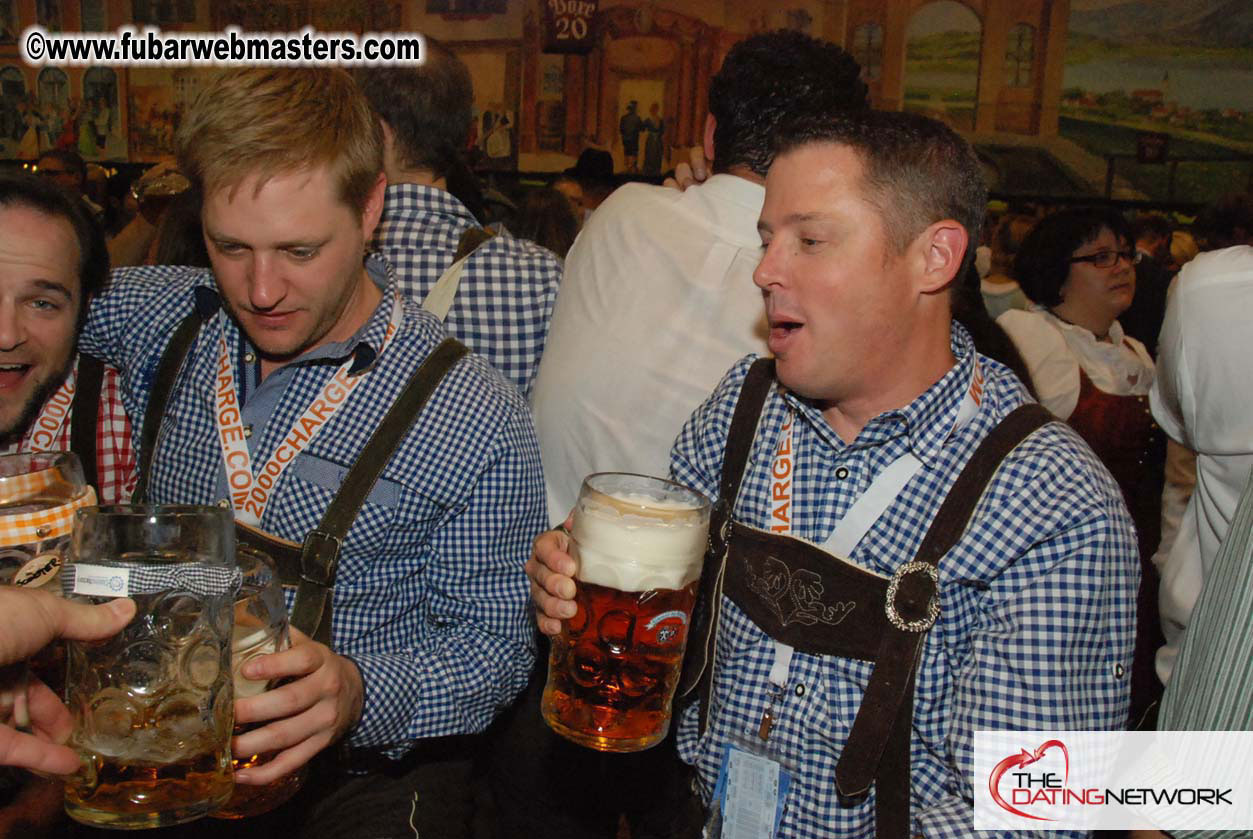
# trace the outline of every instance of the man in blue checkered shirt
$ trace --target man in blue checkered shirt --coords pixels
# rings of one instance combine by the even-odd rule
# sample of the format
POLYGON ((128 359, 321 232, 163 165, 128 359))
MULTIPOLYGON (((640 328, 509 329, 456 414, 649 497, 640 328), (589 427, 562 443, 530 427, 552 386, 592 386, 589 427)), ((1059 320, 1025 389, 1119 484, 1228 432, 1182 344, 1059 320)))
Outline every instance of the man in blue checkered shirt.
MULTIPOLYGON (((478 224, 470 210, 449 191, 447 180, 461 150, 465 148, 472 118, 473 92, 469 71, 458 57, 428 40, 426 59, 421 67, 381 67, 358 70, 354 76, 382 122, 387 183, 383 214, 372 243, 396 268, 400 291, 422 302, 454 260, 462 233, 478 224)), ((502 230, 468 258, 445 322, 449 332, 493 364, 529 398, 545 343, 563 262, 551 251, 502 230)))
MULTIPOLYGON (((347 72, 322 69, 258 69, 227 74, 204 91, 179 130, 179 167, 203 192, 202 222, 213 269, 139 268, 119 271, 90 314, 82 344, 123 371, 127 409, 144 417, 160 358, 176 327, 195 310, 204 317, 167 402, 149 475, 149 500, 159 503, 221 503, 266 533, 299 545, 316 526, 362 448, 414 372, 447 335, 439 322, 399 292, 391 265, 364 252, 383 205, 382 138, 377 121, 347 72)), ((245 677, 287 684, 235 703, 236 722, 261 725, 235 738, 235 754, 274 754, 270 761, 237 773, 240 784, 262 784, 286 775, 342 739, 344 770, 355 772, 428 746, 435 739, 481 731, 523 686, 535 653, 522 564, 546 518, 539 452, 528 410, 517 389, 480 357, 471 353, 453 366, 404 434, 342 542, 333 591, 329 647, 294 631, 292 649, 247 662, 245 677)), ((395 835, 413 828, 435 831, 430 813, 448 801, 373 773, 360 783, 339 775, 307 804, 306 835, 395 835), (371 806, 348 810, 343 799, 355 790, 375 796, 371 806)))
MULTIPOLYGON (((951 320, 950 288, 968 262, 986 201, 978 162, 968 145, 941 124, 910 114, 874 112, 800 122, 780 134, 759 225, 764 255, 753 279, 764 296, 776 377, 760 413, 732 516, 737 525, 756 529, 783 556, 781 532, 827 548, 823 561, 899 580, 958 474, 993 427, 1030 397, 1007 368, 977 353, 966 330, 951 320), (889 474, 903 463, 913 464, 894 485, 889 474)), ((973 788, 973 734, 980 729, 1102 730, 1120 728, 1126 717, 1138 569, 1133 528, 1116 485, 1088 448, 1065 425, 1051 423, 1033 432, 1002 460, 957 542, 938 562, 938 618, 925 634, 907 726, 908 791, 875 784, 868 795, 841 800, 835 773, 876 665, 869 660, 808 653, 775 640, 730 597, 721 597, 708 701, 681 709, 679 752, 694 767, 703 804, 709 808, 719 774, 727 772, 727 745, 750 742, 793 775, 775 834, 783 839, 892 836, 967 837, 973 835, 973 788), (875 807, 878 795, 893 796, 910 815, 889 831, 875 807)), ((731 418, 752 358, 737 364, 684 427, 671 454, 672 477, 717 498, 731 418)), ((554 635, 574 612, 574 566, 563 534, 553 531, 538 538, 528 569, 542 630, 554 635)), ((791 589, 797 600, 774 604, 793 613, 813 608, 813 589, 791 589)), ((848 595, 817 588, 818 603, 848 595)), ((887 772, 890 744, 877 773, 887 772)))

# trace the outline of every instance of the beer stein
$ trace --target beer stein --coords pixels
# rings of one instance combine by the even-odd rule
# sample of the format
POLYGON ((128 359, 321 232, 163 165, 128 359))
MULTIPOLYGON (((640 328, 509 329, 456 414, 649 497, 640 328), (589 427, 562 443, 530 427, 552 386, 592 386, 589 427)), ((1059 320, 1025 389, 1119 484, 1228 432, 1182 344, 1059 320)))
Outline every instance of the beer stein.
MULTIPOLYGON (((245 678, 240 671, 245 663, 256 657, 280 651, 289 647, 288 617, 280 582, 269 557, 240 543, 237 547, 237 563, 242 575, 241 587, 236 599, 232 649, 232 674, 236 699, 255 696, 275 686, 269 683, 245 678)), ((221 808, 210 814, 214 818, 234 819, 255 816, 273 809, 292 797, 304 781, 306 770, 302 768, 265 785, 236 785, 231 799, 221 808)), ((271 755, 235 755, 232 761, 232 772, 265 763, 271 755)), ((235 724, 234 734, 238 735, 265 723, 248 725, 235 724)))
POLYGON ((241 578, 236 565, 231 511, 217 507, 119 505, 79 510, 61 583, 66 597, 91 602, 127 595, 136 601, 136 615, 117 636, 101 642, 68 642, 67 701, 74 722, 68 745, 79 753, 84 767, 66 782, 66 812, 84 824, 123 829, 165 826, 197 819, 223 804, 232 794, 230 742, 233 719, 233 688, 230 673, 234 605, 241 578))
MULTIPOLYGON (((69 452, 34 452, 0 455, 0 583, 33 588, 53 585, 57 579, 73 525, 75 510, 96 504, 95 491, 85 483, 82 468, 76 456, 69 452)), ((60 591, 55 584, 49 590, 60 591)))
POLYGON ((707 538, 711 504, 696 491, 658 478, 618 473, 599 473, 585 479, 574 512, 569 551, 577 563, 576 615, 562 622, 562 632, 552 640, 548 679, 542 701, 543 718, 553 730, 574 742, 600 751, 627 752, 643 750, 662 740, 669 729, 673 696, 676 689, 707 538))

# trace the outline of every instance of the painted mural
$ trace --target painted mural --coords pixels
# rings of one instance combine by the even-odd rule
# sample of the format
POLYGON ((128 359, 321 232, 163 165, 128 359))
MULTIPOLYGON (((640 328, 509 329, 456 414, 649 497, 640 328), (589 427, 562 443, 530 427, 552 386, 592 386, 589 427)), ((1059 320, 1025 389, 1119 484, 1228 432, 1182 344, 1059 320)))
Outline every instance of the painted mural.
POLYGON ((1121 154, 1135 149, 1136 136, 1146 131, 1169 135, 1169 155, 1178 158, 1219 158, 1205 161, 1182 161, 1173 167, 1136 165, 1132 160, 1119 160, 1118 174, 1140 192, 1158 199, 1185 196, 1191 200, 1211 200, 1242 183, 1253 187, 1253 175, 1246 157, 1253 152, 1253 5, 1237 0, 1072 0, 1059 132, 1095 155, 1121 154))
POLYGON ((169 153, 174 132, 196 89, 196 73, 167 69, 41 68, 23 66, 14 41, 34 21, 65 30, 109 30, 138 19, 170 29, 209 30, 232 24, 255 30, 319 28, 420 31, 437 38, 466 59, 476 87, 471 163, 481 170, 561 171, 587 146, 609 150, 620 173, 647 176, 664 173, 689 145, 700 143, 709 81, 732 43, 750 33, 784 26, 841 43, 859 60, 876 106, 921 111, 971 134, 997 178, 998 191, 1102 194, 1108 173, 1115 195, 1199 202, 1253 181, 1253 6, 1245 0, 1070 0, 1066 14, 1051 0, 857 0, 600 0, 595 41, 586 55, 545 55, 540 0, 474 2, 423 0, 274 0, 265 4, 236 0, 127 0, 0 0, 0 157, 26 159, 53 145, 75 147, 91 160, 150 161, 169 153), (1147 135, 1167 138, 1168 163, 1135 161, 1136 144, 1147 135))

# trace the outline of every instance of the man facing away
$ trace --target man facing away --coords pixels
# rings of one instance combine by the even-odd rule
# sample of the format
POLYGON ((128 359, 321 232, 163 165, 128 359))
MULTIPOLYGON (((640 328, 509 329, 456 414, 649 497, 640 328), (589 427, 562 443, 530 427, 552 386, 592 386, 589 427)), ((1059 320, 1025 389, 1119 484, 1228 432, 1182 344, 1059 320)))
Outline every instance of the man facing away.
POLYGON ((755 225, 761 206, 773 130, 788 115, 866 108, 866 89, 857 64, 838 47, 791 30, 749 37, 732 48, 711 83, 704 135, 705 156, 712 159, 713 176, 705 183, 682 192, 644 184, 629 184, 614 192, 589 219, 570 253, 532 401, 541 443, 552 521, 564 519, 586 474, 607 469, 659 474, 665 470, 665 454, 682 424, 735 359, 764 348, 765 326, 751 275, 760 255, 755 225))
MULTIPOLYGON (((913 114, 870 112, 802 121, 781 131, 758 225, 765 253, 753 277, 764 298, 773 363, 737 363, 685 426, 671 453, 671 476, 719 501, 702 583, 703 612, 692 624, 684 682, 694 700, 680 711, 678 753, 695 768, 702 803, 720 810, 748 802, 712 799, 717 780, 746 748, 762 752, 792 776, 775 836, 786 839, 829 837, 967 837, 973 835, 973 740, 976 729, 1115 730, 1125 721, 1138 569, 1133 528, 1114 481, 1073 431, 1046 418, 1007 368, 977 353, 966 330, 951 321, 950 286, 966 267, 986 201, 977 159, 967 144, 941 124, 913 114), (811 596, 788 602, 789 581, 811 596), (723 597, 710 597, 705 585, 718 577, 723 597)), ((528 568, 543 631, 555 634, 574 611, 574 566, 563 534, 553 530, 540 538, 528 568)), ((769 803, 758 814, 773 820, 769 803)))
MULTIPOLYGON (((427 60, 419 67, 370 68, 357 71, 356 79, 382 124, 387 185, 382 216, 372 243, 396 268, 400 291, 432 308, 439 295, 430 293, 457 256, 461 236, 478 225, 470 211, 449 192, 446 177, 466 143, 472 119, 473 91, 468 69, 456 55, 428 41, 427 60)), ((528 397, 530 393, 544 347, 562 269, 561 260, 550 251, 501 231, 468 258, 445 320, 448 332, 493 364, 528 397)))
POLYGON ((102 289, 108 270, 108 257, 102 235, 83 204, 51 182, 22 174, 0 176, 0 453, 71 450, 77 454, 102 504, 120 503, 128 500, 135 483, 135 459, 131 441, 131 424, 123 407, 117 371, 77 352, 77 333, 86 314, 87 302, 102 289))
POLYGON ((233 507, 242 539, 270 550, 285 583, 294 625, 292 649, 248 662, 245 677, 284 684, 235 704, 235 720, 260 726, 235 738, 237 754, 274 754, 270 761, 236 774, 240 784, 263 784, 292 772, 332 745, 335 767, 320 767, 298 812, 304 835, 395 835, 419 828, 423 835, 462 835, 461 824, 436 810, 455 803, 466 786, 447 765, 446 738, 480 731, 523 685, 533 654, 522 566, 529 541, 545 521, 538 451, 526 405, 511 385, 476 354, 458 358, 440 323, 400 293, 391 265, 364 252, 382 213, 385 187, 380 126, 349 75, 328 69, 259 69, 226 73, 207 87, 180 127, 179 167, 203 193, 202 221, 213 270, 158 267, 121 270, 91 310, 82 344, 120 366, 132 415, 145 417, 146 498, 155 503, 219 504, 233 507), (375 481, 356 482, 362 448, 383 438, 387 446, 362 460, 380 471, 375 481), (419 379, 433 389, 423 407, 413 396, 419 379), (183 360, 164 364, 181 341, 183 360), (387 418, 398 401, 399 425, 387 418))

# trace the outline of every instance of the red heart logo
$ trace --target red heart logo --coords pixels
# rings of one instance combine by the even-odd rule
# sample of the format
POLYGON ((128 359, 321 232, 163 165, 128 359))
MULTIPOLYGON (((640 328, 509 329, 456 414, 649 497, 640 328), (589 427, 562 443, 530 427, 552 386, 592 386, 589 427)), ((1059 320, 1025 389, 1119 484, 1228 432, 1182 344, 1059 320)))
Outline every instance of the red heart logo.
POLYGON ((1020 754, 1008 756, 996 765, 989 778, 989 787, 992 798, 1001 807, 1011 813, 1028 819, 1051 821, 1052 819, 1023 812, 1017 809, 1003 799, 999 792, 999 783, 1002 776, 1011 769, 1027 766, 1040 760, 1049 749, 1056 748, 1061 750, 1064 761, 1064 774, 1063 789, 1068 781, 1069 767, 1068 750, 1062 741, 1053 739, 1044 742, 1032 752, 1022 749, 1020 754))

